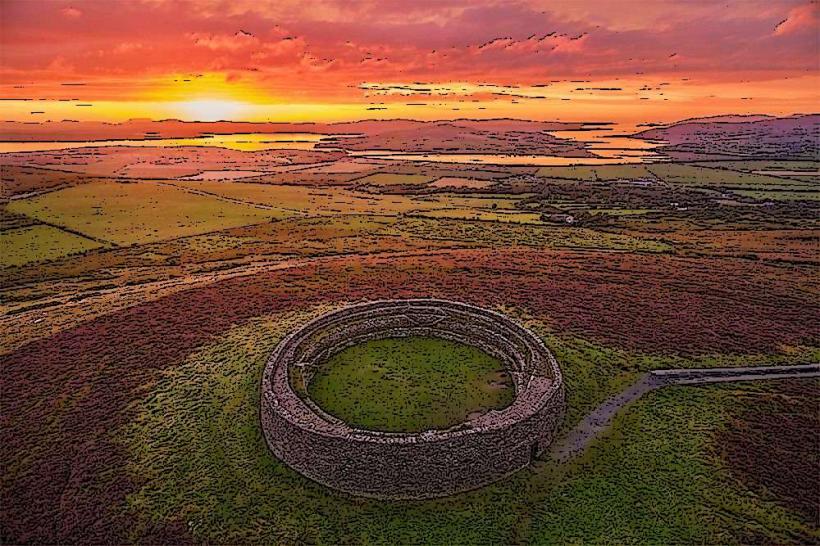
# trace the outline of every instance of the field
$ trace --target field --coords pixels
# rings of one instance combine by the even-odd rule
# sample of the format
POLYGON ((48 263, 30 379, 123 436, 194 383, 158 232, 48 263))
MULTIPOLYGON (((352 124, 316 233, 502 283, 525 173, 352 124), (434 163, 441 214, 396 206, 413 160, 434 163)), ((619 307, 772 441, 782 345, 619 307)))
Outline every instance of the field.
POLYGON ((541 214, 535 213, 518 211, 494 210, 484 210, 472 208, 448 208, 444 209, 437 209, 428 211, 418 212, 416 216, 428 218, 463 219, 478 221, 485 221, 510 223, 536 224, 541 223, 541 214))
POLYGON ((432 338, 411 337, 368 341, 348 348, 330 358, 319 370, 309 386, 309 395, 323 410, 353 426, 366 429, 395 432, 416 432, 433 429, 445 429, 465 421, 475 415, 507 406, 513 399, 512 383, 501 362, 476 348, 459 343, 432 338))
POLYGON ((34 262, 43 262, 101 247, 101 243, 84 237, 73 234, 52 226, 41 224, 3 231, 2 243, 2 258, 0 258, 0 267, 19 266, 34 262))
POLYGON ((202 195, 196 195, 165 185, 146 183, 125 184, 114 182, 105 182, 80 185, 24 200, 13 201, 8 207, 9 212, 24 214, 37 220, 51 222, 118 245, 127 245, 174 238, 260 222, 293 215, 283 211, 261 210, 248 205, 229 202, 202 195))
POLYGON ((382 173, 377 173, 356 179, 356 183, 365 185, 369 184, 379 186, 402 185, 425 185, 431 182, 434 178, 422 175, 406 174, 382 173))
MULTIPOLYGON (((266 151, 104 148, 7 154, 0 222, 2 240, 0 445, 3 542, 280 543, 651 543, 815 543, 820 540, 818 516, 818 380, 788 380, 660 389, 621 412, 612 428, 579 459, 561 464, 546 455, 532 467, 485 488, 435 501, 389 502, 350 497, 317 485, 277 461, 266 448, 259 425, 259 380, 266 361, 278 341, 303 322, 346 304, 380 298, 433 297, 459 300, 504 312, 533 330, 558 358, 567 384, 568 408, 561 434, 646 371, 665 368, 796 364, 820 361, 817 177, 770 174, 784 170, 817 171, 817 161, 728 161, 582 167, 490 166, 351 159, 336 151, 266 151), (264 174, 240 180, 238 170, 264 174)), ((411 351, 389 340, 351 348, 316 378, 311 392, 325 409, 368 427, 390 430, 447 426, 482 408, 504 406, 512 389, 487 388, 505 380, 489 357, 478 368, 452 368, 466 349, 415 339, 411 351), (400 390, 387 389, 385 380, 402 380, 400 390), (414 367, 416 358, 437 366, 414 367)))
POLYGON ((795 190, 793 191, 787 188, 782 189, 768 190, 735 190, 735 194, 760 200, 787 201, 795 201, 810 200, 815 201, 820 200, 820 191, 812 190, 795 190))

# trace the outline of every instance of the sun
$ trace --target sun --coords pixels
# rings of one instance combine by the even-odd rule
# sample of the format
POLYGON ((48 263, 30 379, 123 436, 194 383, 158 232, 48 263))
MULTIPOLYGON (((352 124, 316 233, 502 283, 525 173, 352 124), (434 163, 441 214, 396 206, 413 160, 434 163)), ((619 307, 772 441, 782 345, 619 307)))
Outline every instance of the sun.
POLYGON ((240 120, 248 112, 249 108, 247 104, 239 101, 215 99, 200 99, 198 100, 185 101, 177 103, 180 116, 186 120, 197 121, 233 121, 240 120))

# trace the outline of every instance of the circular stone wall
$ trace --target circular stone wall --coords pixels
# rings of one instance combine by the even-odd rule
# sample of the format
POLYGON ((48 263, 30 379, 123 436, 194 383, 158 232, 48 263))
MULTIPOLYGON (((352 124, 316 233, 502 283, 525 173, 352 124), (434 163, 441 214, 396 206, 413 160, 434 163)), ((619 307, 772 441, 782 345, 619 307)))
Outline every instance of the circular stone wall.
POLYGON ((261 422, 268 446, 279 459, 309 478, 330 487, 358 495, 385 498, 426 498, 446 495, 488 484, 524 467, 549 445, 564 413, 565 402, 562 376, 553 356, 533 333, 498 313, 470 305, 442 300, 421 299, 380 301, 351 306, 317 317, 283 340, 274 351, 265 368, 262 383, 261 422), (356 429, 322 411, 309 397, 306 389, 318 367, 340 350, 367 340, 407 336, 437 337, 472 345, 501 360, 512 377, 516 395, 511 405, 444 430, 432 430, 419 433, 380 432, 356 429))

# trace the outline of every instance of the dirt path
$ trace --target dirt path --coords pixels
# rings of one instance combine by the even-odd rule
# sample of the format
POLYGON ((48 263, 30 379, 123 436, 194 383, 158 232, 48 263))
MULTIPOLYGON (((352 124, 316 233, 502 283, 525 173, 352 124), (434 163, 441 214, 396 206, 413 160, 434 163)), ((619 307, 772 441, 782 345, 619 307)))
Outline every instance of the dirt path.
POLYGON ((691 385, 737 381, 761 380, 820 377, 820 364, 809 365, 748 367, 701 369, 674 369, 653 371, 645 374, 624 391, 606 400, 580 422, 567 434, 554 443, 550 451, 552 458, 562 462, 566 462, 579 455, 604 431, 610 426, 613 419, 620 410, 649 391, 669 385, 691 385))

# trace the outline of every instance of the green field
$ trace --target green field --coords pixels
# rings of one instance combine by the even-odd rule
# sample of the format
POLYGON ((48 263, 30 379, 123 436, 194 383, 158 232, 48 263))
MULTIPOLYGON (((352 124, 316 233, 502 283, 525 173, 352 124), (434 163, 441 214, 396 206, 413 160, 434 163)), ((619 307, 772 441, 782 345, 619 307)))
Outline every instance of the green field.
POLYGON ((548 178, 568 179, 586 181, 606 181, 622 179, 655 178, 645 164, 612 164, 614 165, 590 166, 568 166, 542 167, 538 169, 537 175, 548 178))
POLYGON ((536 174, 542 177, 563 178, 575 180, 592 181, 597 180, 595 167, 589 166, 550 166, 548 167, 542 167, 537 170, 536 174))
POLYGON ((96 241, 70 233, 52 226, 42 225, 35 225, 16 229, 7 230, 0 233, 1 250, 0 255, 0 266, 18 266, 55 259, 104 246, 96 241))
POLYGON ((396 234, 404 239, 411 238, 421 240, 452 241, 452 244, 497 248, 520 246, 555 248, 574 248, 587 249, 598 248, 610 250, 628 250, 650 252, 670 252, 673 247, 661 241, 576 227, 544 225, 540 222, 527 224, 525 223, 479 222, 447 218, 424 218, 418 215, 401 219, 398 223, 385 230, 384 234, 396 234))
MULTIPOLYGON (((212 543, 397 543, 481 544, 538 543, 548 544, 814 543, 819 531, 764 494, 756 494, 733 475, 720 455, 724 447, 717 436, 748 408, 754 408, 783 390, 778 382, 671 388, 649 394, 619 416, 611 430, 579 461, 561 465, 547 459, 496 484, 471 492, 433 501, 393 502, 347 497, 308 480, 275 459, 267 449, 258 423, 259 377, 269 353, 283 335, 306 320, 330 309, 325 306, 306 312, 260 318, 236 328, 165 372, 135 407, 136 415, 131 424, 113 434, 132 459, 126 471, 139 486, 125 506, 135 541, 153 527, 183 522, 197 540, 212 543)), ((567 381, 568 408, 564 431, 604 399, 625 387, 636 377, 636 368, 708 364, 613 351, 578 339, 550 337, 546 340, 559 358, 567 381)), ((812 399, 791 398, 794 412, 812 408, 812 399)))
POLYGON ((305 214, 320 216, 361 213, 391 215, 417 209, 441 208, 446 205, 434 200, 412 199, 404 196, 371 194, 336 188, 317 188, 304 186, 264 184, 218 181, 176 181, 175 186, 183 189, 207 193, 248 203, 268 206, 295 214, 305 214))
POLYGON ((782 201, 816 201, 820 200, 820 191, 799 191, 777 190, 766 191, 764 190, 733 190, 732 193, 761 200, 782 201))
POLYGON ((496 209, 515 210, 518 204, 521 200, 520 196, 515 196, 491 194, 483 194, 476 197, 472 197, 451 193, 435 194, 434 200, 443 202, 453 207, 498 210, 496 209))
POLYGON ((615 164, 611 165, 596 166, 595 170, 598 180, 636 179, 643 178, 653 179, 654 177, 645 164, 615 164))
POLYGON ((765 189, 785 187, 812 187, 809 183, 772 176, 742 172, 724 169, 708 168, 690 164, 663 163, 647 166, 648 171, 658 178, 670 184, 698 187, 704 187, 741 188, 750 190, 757 189, 765 189))
POLYGON ((170 239, 266 221, 293 215, 285 211, 265 210, 204 195, 193 194, 171 186, 148 182, 125 183, 109 182, 96 182, 68 188, 27 199, 15 200, 8 205, 8 210, 72 229, 99 239, 124 245, 170 239))
POLYGON ((444 429, 467 420, 471 414, 505 407, 511 403, 514 393, 511 381, 500 361, 472 346, 436 338, 408 337, 368 341, 345 349, 330 358, 318 371, 308 387, 309 395, 324 411, 358 428, 395 432, 414 432, 432 429, 444 429))
POLYGON ((495 222, 525 224, 543 224, 540 213, 536 213, 511 210, 487 210, 468 208, 443 208, 439 209, 415 212, 413 216, 428 218, 458 219, 495 222))
POLYGON ((820 162, 805 160, 744 160, 740 161, 719 161, 699 162, 695 164, 706 167, 727 169, 747 172, 760 171, 806 171, 810 172, 817 171, 820 166, 820 162))

